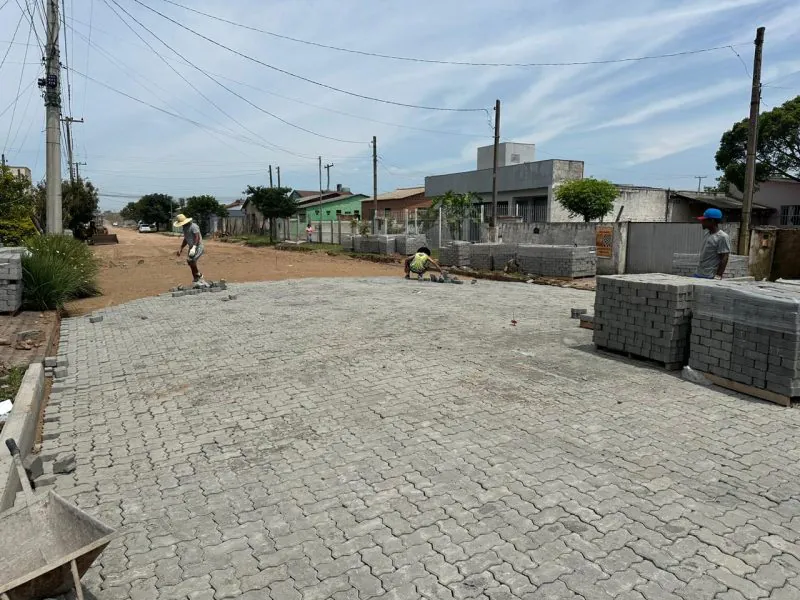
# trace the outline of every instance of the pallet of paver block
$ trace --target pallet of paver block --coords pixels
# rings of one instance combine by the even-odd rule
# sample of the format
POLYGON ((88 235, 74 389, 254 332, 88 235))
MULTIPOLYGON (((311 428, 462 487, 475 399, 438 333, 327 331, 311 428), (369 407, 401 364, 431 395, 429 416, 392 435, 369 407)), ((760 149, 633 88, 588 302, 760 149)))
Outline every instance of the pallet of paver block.
POLYGON ((360 252, 365 253, 380 254, 380 244, 378 240, 378 236, 368 235, 370 236, 362 236, 360 243, 360 252))
POLYGON ((395 254, 397 250, 396 249, 396 236, 392 235, 377 235, 378 249, 378 253, 384 255, 395 254))
POLYGON ((517 244, 506 244, 498 243, 498 244, 490 244, 492 264, 492 270, 497 271, 503 271, 510 261, 516 260, 517 250, 517 244))
MULTIPOLYGON (((673 253, 672 269, 672 274, 691 277, 696 273, 699 262, 699 255, 693 254, 673 253)), ((729 257, 729 262, 723 275, 723 279, 745 278, 749 276, 749 257, 742 255, 735 255, 731 254, 729 257)))
POLYGON ((491 248, 492 244, 484 243, 470 244, 470 266, 474 269, 480 271, 488 271, 492 270, 492 255, 491 248))
POLYGON ((683 277, 664 274, 642 274, 597 277, 594 318, 594 343, 599 348, 625 353, 658 362, 669 370, 678 369, 685 365, 688 357, 691 319, 691 305, 694 289, 707 283, 690 281, 683 277))
POLYGON ((800 396, 800 292, 792 287, 773 283, 747 283, 717 282, 717 285, 698 287, 694 294, 689 366, 708 375, 715 383, 788 406, 792 398, 800 396))
POLYGON ((398 235, 396 238, 396 251, 401 254, 406 255, 414 254, 419 248, 427 245, 427 240, 425 235, 398 235))
POLYGON ((343 250, 349 251, 353 251, 353 241, 354 235, 350 234, 341 233, 340 244, 343 250))
POLYGON ((470 257, 471 251, 470 249, 471 243, 463 241, 453 241, 440 249, 440 264, 448 266, 467 267, 471 265, 470 257))
POLYGON ((0 313, 13 313, 17 311, 21 308, 23 297, 22 266, 21 260, 24 249, 19 247, 10 247, 8 248, 0 248, 0 313))
POLYGON ((523 272, 528 274, 549 277, 561 277, 574 278, 595 276, 597 261, 595 248, 590 246, 523 245, 517 247, 517 259, 523 272))
POLYGON ((362 244, 364 236, 358 235, 352 235, 352 248, 353 252, 362 252, 362 244))

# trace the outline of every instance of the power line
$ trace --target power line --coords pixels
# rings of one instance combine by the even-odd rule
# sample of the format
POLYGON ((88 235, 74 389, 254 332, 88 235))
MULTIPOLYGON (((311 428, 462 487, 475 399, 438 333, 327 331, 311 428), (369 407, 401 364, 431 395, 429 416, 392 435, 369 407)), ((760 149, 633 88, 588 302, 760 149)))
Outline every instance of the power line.
POLYGON ((150 11, 203 39, 215 45, 250 61, 286 75, 327 89, 358 98, 391 105, 424 110, 454 112, 488 112, 487 108, 470 108, 436 107, 399 102, 365 95, 332 86, 294 73, 267 63, 236 50, 209 37, 204 35, 157 10, 149 6, 140 0, 132 0, 150 11))
POLYGON ((10 43, 3 58, 0 62, 0 70, 1 70, 7 58, 10 51, 11 47, 14 43, 20 26, 24 17, 24 11, 20 16, 10 43))
MULTIPOLYGON (((287 125, 315 136, 330 140, 344 143, 363 144, 367 142, 360 140, 347 140, 324 135, 296 124, 284 119, 273 113, 257 105, 219 81, 211 75, 190 61, 184 56, 168 44, 126 10, 115 0, 110 0, 131 19, 170 50, 212 81, 251 106, 287 125)), ((174 71, 196 91, 224 114, 249 131, 245 126, 235 119, 204 95, 165 60, 161 57, 159 53, 134 31, 138 37, 174 71)), ((253 135, 257 134, 251 131, 253 135)))
MULTIPOLYGON (((17 95, 17 99, 15 99, 7 133, 4 145, 3 154, 5 150, 9 143, 15 117, 23 79, 26 68, 25 62, 27 61, 28 47, 26 44, 23 60, 23 64, 20 70, 20 74, 18 82, 17 95)), ((29 44, 33 27, 32 24, 29 28, 27 39, 27 43, 29 44)))
POLYGON ((269 144, 265 142, 259 142, 240 136, 226 132, 216 130, 194 120, 179 114, 162 108, 117 89, 109 85, 72 68, 72 72, 91 81, 96 84, 122 96, 169 116, 189 123, 203 130, 217 133, 221 135, 225 135, 234 139, 260 146, 267 149, 278 150, 300 158, 311 159, 316 159, 316 157, 301 154, 274 144, 269 144))
POLYGON ((27 90, 33 86, 34 82, 32 80, 22 91, 22 92, 17 95, 15 99, 4 108, 3 111, 0 111, 0 117, 2 117, 8 110, 12 108, 12 107, 27 90))
POLYGON ((296 38, 236 22, 192 8, 171 0, 161 0, 167 3, 197 14, 231 25, 277 38, 293 42, 341 52, 371 57, 400 61, 433 64, 480 67, 510 67, 514 68, 533 67, 583 66, 652 60, 698 54, 733 48, 729 45, 718 46, 656 55, 600 60, 559 62, 505 63, 458 61, 391 55, 334 46, 296 38))
MULTIPOLYGON (((85 73, 89 73, 89 62, 90 56, 89 47, 91 46, 92 38, 93 22, 94 0, 91 0, 90 4, 89 27, 88 39, 85 64, 84 69, 85 73)), ((84 79, 83 100, 83 105, 82 112, 85 112, 87 97, 87 92, 88 80, 84 79)), ((74 37, 74 27, 71 28, 74 37)))

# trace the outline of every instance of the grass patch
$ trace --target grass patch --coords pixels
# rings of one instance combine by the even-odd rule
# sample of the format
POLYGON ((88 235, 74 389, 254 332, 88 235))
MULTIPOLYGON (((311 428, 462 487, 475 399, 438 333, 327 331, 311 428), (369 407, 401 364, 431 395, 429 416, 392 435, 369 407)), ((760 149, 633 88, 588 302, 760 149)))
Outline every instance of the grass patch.
POLYGON ((0 400, 9 399, 13 401, 20 387, 26 371, 26 367, 19 367, 5 368, 0 364, 0 400))
POLYGON ((79 240, 64 235, 47 235, 32 237, 27 244, 28 251, 22 258, 24 293, 24 306, 29 309, 38 310, 60 309, 70 300, 99 295, 99 290, 97 282, 98 262, 89 247, 79 240))

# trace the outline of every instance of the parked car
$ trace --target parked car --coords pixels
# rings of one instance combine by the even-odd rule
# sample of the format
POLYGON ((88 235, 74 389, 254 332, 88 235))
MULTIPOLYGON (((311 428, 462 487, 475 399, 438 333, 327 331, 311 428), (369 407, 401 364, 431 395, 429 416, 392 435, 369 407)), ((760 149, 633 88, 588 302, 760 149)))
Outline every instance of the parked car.
POLYGON ((141 233, 147 233, 155 231, 157 229, 155 224, 150 224, 140 223, 138 227, 138 232, 141 233))
POLYGON ((112 225, 114 227, 118 227, 118 223, 117 222, 113 222, 112 225))

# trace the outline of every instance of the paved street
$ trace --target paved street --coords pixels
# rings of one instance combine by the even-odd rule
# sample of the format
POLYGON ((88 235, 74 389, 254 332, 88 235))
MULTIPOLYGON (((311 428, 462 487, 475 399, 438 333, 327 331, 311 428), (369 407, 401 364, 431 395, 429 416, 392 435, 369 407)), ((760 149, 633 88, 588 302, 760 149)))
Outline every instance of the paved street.
POLYGON ((397 280, 305 280, 231 286, 238 298, 223 303, 224 294, 139 300, 103 311, 102 324, 82 318, 64 320, 60 351, 69 357, 69 372, 47 413, 44 453, 67 449, 77 452, 77 471, 58 478, 56 490, 121 532, 83 581, 95 599, 299 599, 434 598, 619 600, 800 598, 800 521, 799 412, 688 383, 668 373, 594 351, 590 333, 569 318, 570 307, 591 307, 593 293, 559 288, 483 282, 458 286, 397 280))

